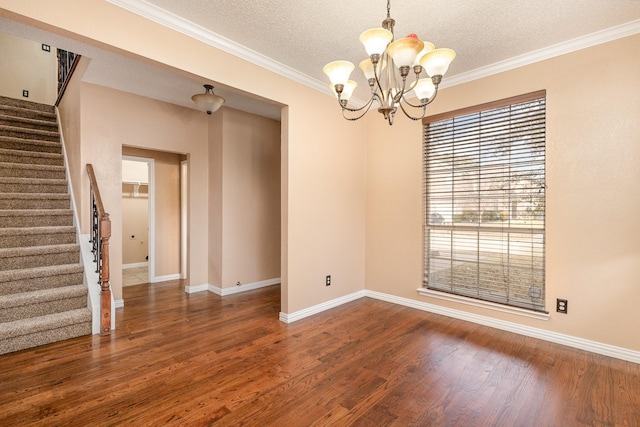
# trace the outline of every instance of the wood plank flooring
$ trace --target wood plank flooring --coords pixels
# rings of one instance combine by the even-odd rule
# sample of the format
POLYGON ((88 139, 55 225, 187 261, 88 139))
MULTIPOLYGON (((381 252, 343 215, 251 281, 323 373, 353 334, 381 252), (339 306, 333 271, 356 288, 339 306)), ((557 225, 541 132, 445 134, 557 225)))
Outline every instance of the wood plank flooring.
POLYGON ((180 280, 161 284, 132 286, 124 288, 125 307, 117 312, 117 330, 110 336, 82 337, 33 349, 0 356, 0 426, 172 426, 176 425, 269 426, 640 426, 640 365, 627 362, 367 298, 361 299, 288 325, 279 321, 280 289, 276 286, 221 298, 211 293, 185 294, 180 280))

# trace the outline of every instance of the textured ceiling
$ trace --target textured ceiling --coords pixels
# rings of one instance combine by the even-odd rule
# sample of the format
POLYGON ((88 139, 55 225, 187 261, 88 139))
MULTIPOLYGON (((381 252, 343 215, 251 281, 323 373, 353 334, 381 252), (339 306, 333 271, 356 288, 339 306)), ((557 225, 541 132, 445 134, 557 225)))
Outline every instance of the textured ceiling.
MULTIPOLYGON (((440 47, 450 47, 458 53, 445 79, 444 84, 452 78, 560 44, 619 26, 631 27, 633 32, 640 32, 640 0, 392 0, 391 15, 396 21, 396 36, 400 37, 412 32, 440 47)), ((226 38, 240 45, 241 51, 258 53, 291 69, 319 88, 328 90, 328 81, 322 71, 323 65, 333 60, 346 59, 356 64, 367 56, 357 37, 366 29, 379 26, 386 15, 386 2, 382 0, 332 0, 310 1, 277 0, 107 0, 117 5, 163 17, 180 26, 201 29, 216 38, 226 38)), ((202 90, 202 79, 112 53, 0 19, 0 30, 78 52, 94 58, 86 77, 86 81, 193 108, 190 96, 202 90)), ((230 89, 216 86, 216 93, 226 97, 228 106, 274 118, 279 118, 280 107, 230 89)), ((367 96, 361 86, 354 96, 367 96)), ((363 78, 359 78, 359 85, 367 85, 363 78)))
MULTIPOLYGON (((430 41, 438 47, 448 47, 457 51, 457 57, 451 66, 449 76, 467 72, 576 38, 640 19, 640 0, 392 0, 391 15, 396 21, 396 37, 415 32, 421 39, 430 41)), ((339 59, 349 60, 356 65, 367 56, 358 39, 361 32, 372 27, 379 27, 386 16, 386 2, 382 0, 333 0, 311 1, 276 0, 236 0, 232 1, 198 0, 146 0, 152 4, 291 67, 315 79, 329 83, 322 71, 324 64, 339 59)), ((361 74, 357 67, 354 74, 361 74)), ((367 85, 362 78, 359 83, 367 85)))

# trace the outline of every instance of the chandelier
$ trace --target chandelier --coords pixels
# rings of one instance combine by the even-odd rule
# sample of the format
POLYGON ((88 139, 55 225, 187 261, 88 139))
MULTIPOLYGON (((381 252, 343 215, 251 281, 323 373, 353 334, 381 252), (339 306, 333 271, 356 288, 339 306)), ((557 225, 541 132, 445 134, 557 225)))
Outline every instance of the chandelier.
POLYGON ((394 30, 395 20, 390 17, 390 0, 387 0, 387 17, 382 23, 382 28, 369 29, 360 35, 360 40, 370 58, 360 61, 359 67, 367 78, 371 93, 370 99, 361 108, 351 108, 346 105, 358 84, 348 78, 355 67, 350 61, 335 61, 328 64, 322 70, 327 74, 331 82, 330 86, 341 106, 343 118, 354 121, 363 117, 377 100, 378 110, 391 126, 398 107, 412 120, 420 120, 425 116, 426 108, 436 97, 439 85, 450 64, 455 57, 455 53, 452 49, 442 48, 436 49, 432 43, 420 40, 414 33, 394 41, 394 30), (420 103, 413 104, 407 99, 412 90, 420 103), (408 84, 407 78, 412 70, 416 80, 408 84), (429 78, 421 78, 424 69, 429 78))

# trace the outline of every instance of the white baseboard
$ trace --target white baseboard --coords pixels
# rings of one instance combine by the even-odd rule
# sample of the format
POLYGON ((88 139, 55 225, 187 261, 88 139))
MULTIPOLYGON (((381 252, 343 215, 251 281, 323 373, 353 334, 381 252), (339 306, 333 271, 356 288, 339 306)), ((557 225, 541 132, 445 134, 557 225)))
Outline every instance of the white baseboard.
POLYGON ((222 288, 212 285, 208 285, 208 290, 220 296, 224 296, 248 291, 270 286, 276 285, 281 283, 281 278, 274 278, 261 281, 249 283, 233 287, 227 288, 222 288))
POLYGON ((179 273, 175 273, 177 274, 173 274, 161 276, 157 276, 153 277, 150 279, 150 283, 156 283, 174 280, 180 280, 181 278, 181 274, 179 273))
POLYGON ((279 319, 285 323, 291 323, 366 296, 391 303, 446 316, 483 325, 502 330, 591 352, 635 363, 640 364, 640 352, 572 336, 506 321, 424 302, 369 290, 363 290, 289 314, 280 312, 279 319))
POLYGON ((209 287, 212 285, 206 284, 202 284, 200 285, 188 286, 190 285, 185 286, 185 292, 190 294, 209 290, 209 287))
POLYGON ((124 300, 122 299, 115 299, 114 302, 115 308, 123 308, 124 306, 124 300))
POLYGON ((607 356, 640 364, 640 352, 559 333, 497 319, 437 305, 373 291, 367 290, 366 296, 384 301, 454 318, 479 324, 506 331, 580 349, 607 356))
POLYGON ((291 323, 327 310, 366 296, 366 291, 362 290, 354 293, 343 296, 311 307, 289 314, 280 312, 279 317, 280 321, 287 323, 291 323))
POLYGON ((122 269, 127 269, 141 267, 146 267, 148 266, 148 262, 141 262, 137 263, 122 264, 122 269))

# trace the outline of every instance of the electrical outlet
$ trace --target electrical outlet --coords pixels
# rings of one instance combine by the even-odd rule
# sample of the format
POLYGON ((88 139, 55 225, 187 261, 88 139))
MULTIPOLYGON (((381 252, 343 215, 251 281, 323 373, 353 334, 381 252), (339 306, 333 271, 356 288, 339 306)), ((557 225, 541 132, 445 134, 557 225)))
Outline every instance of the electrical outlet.
POLYGON ((28 98, 29 96, 29 91, 27 90, 23 90, 23 97, 28 98))
POLYGON ((42 50, 48 52, 52 51, 51 50, 51 49, 50 45, 44 44, 42 44, 42 50))
POLYGON ((325 284, 326 286, 330 286, 331 284, 331 275, 327 275, 325 280, 325 284))
POLYGON ((236 284, 236 286, 241 286, 241 282, 239 281, 237 281, 236 284))
POLYGON ((568 300, 564 299, 557 299, 557 306, 556 308, 559 313, 567 314, 568 312, 568 300))

